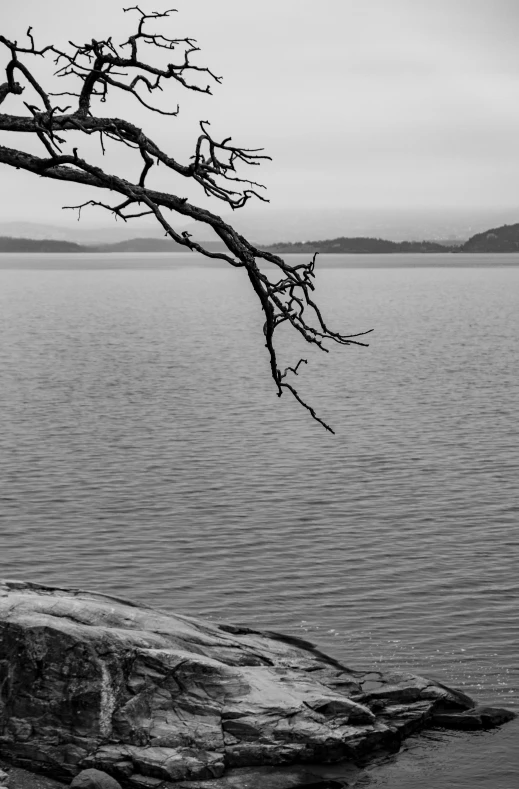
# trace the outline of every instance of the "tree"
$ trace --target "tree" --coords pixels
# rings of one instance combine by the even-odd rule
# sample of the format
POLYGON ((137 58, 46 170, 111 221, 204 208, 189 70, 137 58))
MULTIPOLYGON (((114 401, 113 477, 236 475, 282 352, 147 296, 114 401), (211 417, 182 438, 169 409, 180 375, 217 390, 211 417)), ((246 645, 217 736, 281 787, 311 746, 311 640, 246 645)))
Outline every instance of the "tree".
POLYGON ((287 389, 327 431, 334 432, 301 397, 287 377, 297 375, 304 358, 282 371, 278 365, 274 340, 275 329, 286 322, 309 343, 327 352, 326 340, 341 345, 368 345, 358 339, 369 332, 344 336, 329 329, 313 296, 316 255, 310 262, 291 266, 276 255, 258 249, 216 214, 190 203, 186 198, 151 188, 147 180, 152 167, 159 165, 200 185, 206 195, 222 201, 233 209, 240 209, 251 198, 263 199, 261 184, 241 176, 239 170, 243 165, 256 166, 266 157, 260 149, 249 149, 233 145, 230 137, 219 141, 212 136, 208 121, 200 121, 200 132, 189 164, 183 164, 161 148, 137 126, 126 119, 99 114, 112 95, 118 91, 128 94, 149 111, 175 117, 179 109, 163 109, 155 101, 166 83, 210 95, 212 87, 201 82, 219 83, 221 79, 208 68, 197 65, 192 56, 200 50, 192 38, 171 38, 162 31, 172 11, 147 13, 136 6, 123 10, 137 16, 136 32, 118 46, 112 36, 80 45, 70 42, 67 50, 51 45, 38 48, 29 26, 25 46, 0 35, 0 43, 8 50, 8 62, 5 69, 6 83, 0 84, 0 102, 31 94, 33 103, 20 99, 27 111, 22 115, 0 114, 0 131, 28 133, 38 139, 45 150, 44 157, 21 150, 0 146, 0 162, 45 178, 81 184, 117 193, 120 200, 113 204, 104 200, 89 200, 75 207, 79 212, 86 206, 98 206, 125 220, 150 215, 155 217, 167 236, 188 249, 245 269, 265 315, 264 332, 272 376, 279 396, 287 389), (82 157, 70 137, 98 135, 102 154, 106 153, 105 142, 109 140, 131 149, 139 162, 140 177, 133 182, 115 175, 82 157), (166 210, 209 225, 225 245, 225 251, 213 251, 196 242, 188 233, 175 231, 166 210), (54 59, 55 76, 68 80, 67 90, 52 92, 42 85, 31 64, 47 57, 54 59), (266 260, 276 267, 278 279, 271 279, 257 264, 266 260), (72 101, 70 106, 57 105, 64 97, 72 101))

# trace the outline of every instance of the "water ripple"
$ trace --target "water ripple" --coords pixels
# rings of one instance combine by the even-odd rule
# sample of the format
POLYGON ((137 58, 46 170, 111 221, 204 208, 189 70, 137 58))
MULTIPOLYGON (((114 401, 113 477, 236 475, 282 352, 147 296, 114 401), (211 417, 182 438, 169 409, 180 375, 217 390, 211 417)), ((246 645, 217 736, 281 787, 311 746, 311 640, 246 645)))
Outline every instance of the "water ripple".
MULTIPOLYGON (((519 454, 517 337, 519 333, 519 269, 513 268, 332 269, 321 271, 318 294, 334 324, 350 331, 376 327, 369 350, 340 349, 331 357, 311 353, 299 387, 338 432, 329 437, 285 396, 279 401, 269 380, 258 309, 241 272, 188 266, 188 258, 180 265, 163 269, 0 270, 0 524, 1 534, 0 575, 101 589, 177 610, 304 634, 352 664, 384 663, 433 674, 487 700, 519 705, 518 663, 519 454)), ((292 338, 284 337, 283 357, 304 352, 292 338)))

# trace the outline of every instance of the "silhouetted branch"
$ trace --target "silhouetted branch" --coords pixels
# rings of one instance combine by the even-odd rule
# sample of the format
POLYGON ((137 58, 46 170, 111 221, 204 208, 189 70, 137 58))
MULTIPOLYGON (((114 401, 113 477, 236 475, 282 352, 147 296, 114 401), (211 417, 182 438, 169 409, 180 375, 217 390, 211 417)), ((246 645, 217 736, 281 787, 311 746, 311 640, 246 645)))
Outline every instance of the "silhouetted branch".
POLYGON ((258 165, 268 157, 259 149, 236 146, 228 136, 220 141, 211 135, 209 121, 201 121, 193 155, 185 165, 165 151, 138 127, 125 119, 94 114, 95 102, 106 103, 115 90, 130 94, 148 111, 175 117, 179 109, 164 109, 143 99, 142 90, 153 96, 161 94, 166 84, 176 84, 185 89, 210 94, 210 86, 197 83, 201 75, 217 83, 221 81, 209 68, 197 65, 191 58, 199 50, 194 39, 168 37, 165 31, 155 32, 149 27, 160 20, 163 25, 174 11, 146 13, 137 5, 123 10, 138 14, 137 31, 117 47, 111 37, 82 44, 70 42, 67 51, 50 44, 38 49, 30 26, 27 32, 29 45, 25 47, 0 35, 0 43, 8 50, 9 58, 5 71, 7 81, 0 85, 0 105, 29 91, 39 105, 22 101, 29 114, 0 114, 0 131, 24 133, 36 137, 44 145, 46 157, 40 157, 21 150, 0 146, 0 162, 54 180, 77 183, 115 193, 122 199, 117 202, 90 199, 79 205, 65 207, 78 211, 78 219, 85 207, 102 208, 123 221, 153 215, 168 237, 188 249, 245 269, 265 315, 264 333, 272 377, 280 397, 286 389, 326 430, 333 431, 302 398, 286 378, 289 373, 296 375, 306 358, 280 372, 274 342, 274 330, 283 323, 289 325, 308 343, 328 352, 325 342, 330 341, 340 345, 367 345, 358 339, 370 332, 343 335, 329 329, 313 296, 316 256, 309 262, 291 266, 276 255, 258 249, 216 214, 192 204, 184 197, 150 188, 147 180, 154 165, 160 164, 175 174, 198 183, 206 195, 218 198, 233 209, 242 208, 250 198, 266 199, 260 192, 264 186, 243 176, 237 168, 258 165), (139 170, 137 179, 132 181, 111 173, 83 157, 69 141, 71 136, 99 134, 101 153, 106 155, 105 138, 135 151, 139 170), (210 226, 225 246, 225 251, 210 251, 185 232, 178 232, 165 214, 169 211, 176 215, 210 226), (56 77, 77 81, 75 89, 53 92, 46 89, 27 63, 34 57, 39 61, 48 55, 54 59, 56 77), (143 44, 151 55, 172 52, 175 61, 164 65, 142 57, 143 44), (262 260, 272 264, 280 271, 279 279, 273 282, 258 265, 262 260), (52 102, 58 95, 74 98, 73 106, 61 107, 52 102))

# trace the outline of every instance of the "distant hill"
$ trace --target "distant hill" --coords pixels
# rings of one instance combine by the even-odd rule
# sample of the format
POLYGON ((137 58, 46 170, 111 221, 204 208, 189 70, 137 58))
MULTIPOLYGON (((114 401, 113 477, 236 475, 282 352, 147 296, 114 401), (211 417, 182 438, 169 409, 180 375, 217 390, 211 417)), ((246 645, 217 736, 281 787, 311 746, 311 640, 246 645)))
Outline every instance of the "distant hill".
POLYGON ((113 243, 100 244, 89 248, 101 252, 155 252, 182 251, 186 248, 169 238, 146 238, 134 238, 113 243))
POLYGON ((460 247, 459 251, 464 252, 495 252, 499 253, 514 252, 519 252, 519 222, 518 224, 506 225, 473 235, 464 245, 460 247))
MULTIPOLYGON (((452 253, 457 252, 472 253, 485 252, 496 253, 519 252, 519 223, 495 228, 473 235, 465 244, 431 241, 394 241, 378 238, 365 237, 339 238, 302 242, 281 242, 269 245, 261 245, 262 249, 279 254, 291 254, 298 253, 311 254, 318 252, 326 254, 452 253)), ((94 253, 143 253, 187 251, 185 247, 168 238, 142 237, 122 240, 114 243, 82 244, 64 240, 40 238, 17 238, 9 236, 0 236, 0 252, 9 253, 23 252, 48 253, 69 253, 73 252, 94 253)), ((210 252, 226 249, 221 241, 204 241, 204 245, 210 252)))
MULTIPOLYGON (((115 243, 101 244, 89 247, 89 251, 110 252, 188 252, 189 250, 184 246, 175 242, 173 239, 164 237, 160 238, 152 238, 144 237, 142 238, 135 238, 115 243)), ((223 242, 217 242, 206 241, 202 243, 209 251, 222 250, 226 248, 223 242)))
MULTIPOLYGON (((7 236, 0 236, 0 253, 68 253, 73 252, 94 253, 131 252, 135 253, 172 252, 187 251, 185 247, 168 238, 136 238, 118 242, 93 245, 89 244, 80 244, 63 240, 38 238, 15 238, 7 236)), ((225 248, 222 242, 205 242, 205 247, 212 251, 225 248)))
POLYGON ((318 252, 326 254, 335 254, 412 253, 442 253, 457 250, 457 247, 450 247, 440 243, 425 241, 409 241, 397 242, 376 238, 363 237, 353 238, 342 237, 337 239, 290 243, 279 243, 262 248, 272 252, 288 254, 293 253, 311 253, 318 252))
MULTIPOLYGON (((519 211, 517 207, 483 208, 436 207, 394 208, 356 208, 351 206, 297 207, 290 208, 249 202, 243 211, 224 212, 222 218, 234 226, 239 233, 261 245, 270 245, 275 241, 298 242, 310 239, 334 239, 340 237, 385 239, 398 242, 413 239, 425 239, 438 244, 450 239, 453 245, 461 245, 476 233, 481 233, 488 229, 519 222, 519 211)), ((51 220, 25 221, 4 218, 9 206, 5 201, 0 219, 0 236, 35 239, 61 240, 90 245, 103 245, 140 237, 163 238, 163 228, 148 216, 134 222, 115 221, 104 212, 85 211, 78 223, 76 212, 56 212, 51 220)), ((219 241, 211 227, 190 221, 185 217, 178 217, 175 227, 179 232, 186 230, 201 241, 219 241)))
POLYGON ((23 252, 28 253, 32 252, 37 253, 53 252, 57 253, 72 252, 83 252, 88 251, 87 248, 79 244, 72 242, 58 240, 17 238, 9 237, 0 237, 0 252, 9 253, 14 253, 23 252))

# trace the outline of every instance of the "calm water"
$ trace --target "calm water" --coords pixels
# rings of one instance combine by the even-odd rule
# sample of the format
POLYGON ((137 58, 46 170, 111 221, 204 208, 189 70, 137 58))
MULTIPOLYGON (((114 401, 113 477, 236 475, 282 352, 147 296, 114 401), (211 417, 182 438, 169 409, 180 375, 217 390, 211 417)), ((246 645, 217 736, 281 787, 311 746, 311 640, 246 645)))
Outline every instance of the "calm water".
MULTIPOLYGON (((302 351, 310 361, 297 380, 300 390, 338 433, 327 434, 287 395, 278 400, 269 377, 260 310, 242 271, 203 265, 192 256, 60 257, 0 256, 0 575, 113 592, 180 611, 306 635, 352 666, 387 664, 428 674, 460 687, 484 702, 519 708, 518 619, 519 557, 519 356, 519 256, 498 257, 501 265, 489 268, 490 256, 322 258, 317 292, 331 323, 347 332, 375 328, 369 349, 338 348, 328 355, 310 352, 282 336, 283 358, 294 361, 302 351)), ((399 788, 511 789, 517 785, 519 724, 515 722, 497 731, 472 735, 431 733, 411 739, 394 763, 372 772, 372 786, 399 788)))

